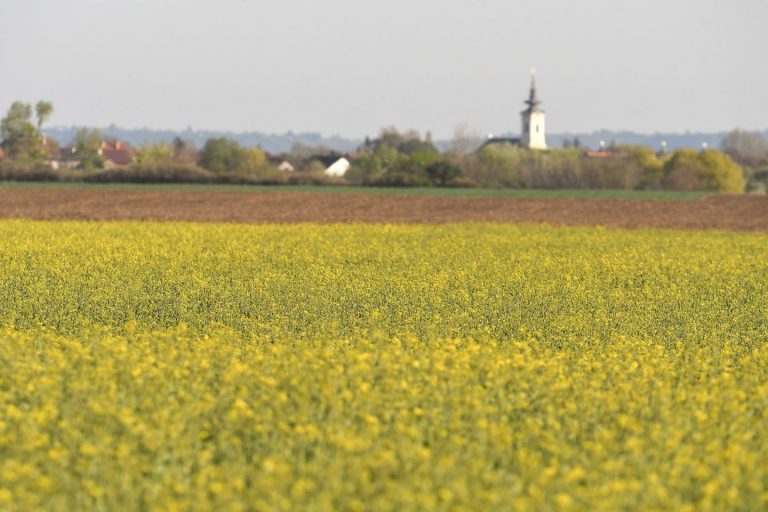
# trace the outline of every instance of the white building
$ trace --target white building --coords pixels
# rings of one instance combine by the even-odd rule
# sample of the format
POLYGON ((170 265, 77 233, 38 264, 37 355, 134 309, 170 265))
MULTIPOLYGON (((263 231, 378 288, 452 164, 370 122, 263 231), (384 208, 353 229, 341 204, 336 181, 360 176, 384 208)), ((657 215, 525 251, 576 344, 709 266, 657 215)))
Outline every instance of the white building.
POLYGON ((324 172, 327 175, 337 177, 343 177, 351 165, 349 161, 345 158, 341 157, 329 166, 324 172))
POLYGON ((531 83, 529 97, 525 102, 528 106, 525 110, 521 112, 521 118, 522 124, 520 144, 521 146, 533 149, 546 149, 545 130, 545 112, 538 106, 542 103, 536 98, 535 79, 535 71, 531 71, 531 83))
POLYGON ((547 149, 545 134, 545 113, 540 107, 541 101, 537 99, 535 85, 535 73, 532 69, 531 76, 531 82, 529 98, 524 102, 529 106, 521 112, 521 135, 519 138, 515 137, 495 137, 490 133, 483 144, 478 148, 478 152, 490 145, 511 145, 525 148, 536 149, 547 149))
POLYGON ((295 168, 289 161, 285 160, 283 160, 277 167, 277 169, 283 172, 295 172, 295 168))

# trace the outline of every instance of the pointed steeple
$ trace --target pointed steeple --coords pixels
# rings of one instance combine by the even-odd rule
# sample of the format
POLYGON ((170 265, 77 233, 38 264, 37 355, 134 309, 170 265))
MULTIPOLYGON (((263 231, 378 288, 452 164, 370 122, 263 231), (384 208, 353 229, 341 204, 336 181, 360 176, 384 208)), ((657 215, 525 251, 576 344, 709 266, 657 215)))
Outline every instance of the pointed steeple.
POLYGON ((525 102, 527 108, 521 112, 521 146, 533 149, 546 149, 545 130, 545 113, 539 106, 541 103, 537 97, 536 93, 535 74, 535 69, 532 69, 529 97, 525 102))
POLYGON ((541 101, 537 99, 536 91, 535 78, 536 69, 532 67, 531 72, 531 82, 529 95, 529 99, 524 102, 528 105, 527 112, 533 112, 540 111, 539 105, 541 104, 541 101))

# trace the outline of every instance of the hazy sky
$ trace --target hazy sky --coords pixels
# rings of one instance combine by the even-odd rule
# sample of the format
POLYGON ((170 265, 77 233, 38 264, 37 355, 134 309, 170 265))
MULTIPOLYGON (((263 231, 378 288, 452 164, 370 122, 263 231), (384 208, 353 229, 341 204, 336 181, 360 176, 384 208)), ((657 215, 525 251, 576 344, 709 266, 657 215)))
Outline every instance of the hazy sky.
POLYGON ((13 100, 51 99, 56 110, 49 124, 102 126, 112 123, 127 127, 223 129, 238 131, 311 131, 355 137, 376 134, 383 125, 432 131, 436 137, 447 138, 461 122, 482 132, 517 132, 532 65, 538 69, 537 82, 550 132, 611 130, 656 131, 709 131, 768 128, 768 0, 553 0, 547 1, 465 0, 0 0, 0 108, 4 112, 13 100))

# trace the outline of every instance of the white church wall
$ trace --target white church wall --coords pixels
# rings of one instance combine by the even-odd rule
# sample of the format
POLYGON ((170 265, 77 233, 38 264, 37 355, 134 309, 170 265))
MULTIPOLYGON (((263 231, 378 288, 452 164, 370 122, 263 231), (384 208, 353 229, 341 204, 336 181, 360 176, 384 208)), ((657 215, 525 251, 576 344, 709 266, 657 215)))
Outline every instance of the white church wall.
POLYGON ((545 128, 545 114, 542 112, 535 112, 531 114, 529 123, 530 127, 530 131, 528 143, 528 147, 535 149, 546 149, 545 128))

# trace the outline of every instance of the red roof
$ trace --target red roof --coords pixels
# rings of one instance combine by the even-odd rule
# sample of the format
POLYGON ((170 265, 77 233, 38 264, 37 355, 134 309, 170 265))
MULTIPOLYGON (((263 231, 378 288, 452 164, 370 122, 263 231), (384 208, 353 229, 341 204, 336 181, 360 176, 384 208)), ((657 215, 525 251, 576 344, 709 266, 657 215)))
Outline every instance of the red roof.
POLYGON ((106 159, 117 165, 127 165, 133 162, 132 151, 119 141, 115 141, 114 143, 102 142, 101 147, 102 156, 106 159))
POLYGON ((102 150, 102 155, 105 159, 109 160, 118 165, 129 165, 132 161, 132 156, 131 152, 127 149, 120 149, 106 148, 102 150))

